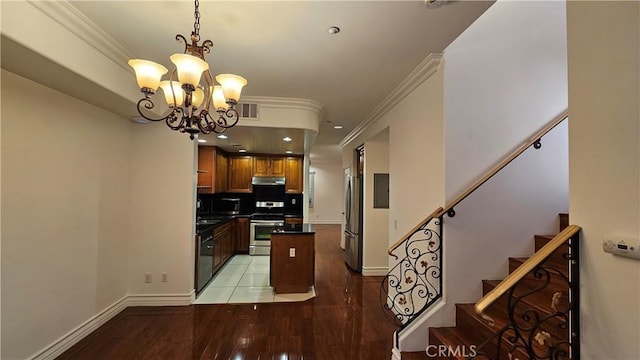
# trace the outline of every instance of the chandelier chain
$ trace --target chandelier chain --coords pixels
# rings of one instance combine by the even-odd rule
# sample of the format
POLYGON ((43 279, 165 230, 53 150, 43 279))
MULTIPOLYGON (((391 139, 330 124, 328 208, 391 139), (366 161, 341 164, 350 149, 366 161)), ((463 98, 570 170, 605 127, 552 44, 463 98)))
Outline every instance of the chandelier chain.
POLYGON ((195 0, 195 4, 194 19, 195 19, 194 24, 194 34, 196 38, 196 42, 200 40, 199 32, 200 26, 200 19, 199 4, 199 0, 195 0))

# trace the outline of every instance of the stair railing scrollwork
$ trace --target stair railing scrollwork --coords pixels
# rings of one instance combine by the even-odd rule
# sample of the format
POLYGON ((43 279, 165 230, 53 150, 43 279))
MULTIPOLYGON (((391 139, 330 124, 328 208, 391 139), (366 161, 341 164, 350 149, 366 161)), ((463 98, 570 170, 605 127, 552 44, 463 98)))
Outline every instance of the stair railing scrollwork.
POLYGON ((381 303, 385 313, 396 326, 404 327, 413 319, 418 316, 442 296, 442 215, 435 216, 443 211, 439 208, 420 224, 410 231, 394 248, 389 250, 389 254, 399 261, 385 276, 381 285, 381 303), (401 260, 396 252, 401 254, 401 260))
POLYGON ((579 337, 579 226, 570 225, 526 261, 479 301, 475 307, 476 312, 485 320, 492 323, 492 318, 488 313, 490 306, 506 299, 508 321, 491 337, 478 346, 476 354, 472 359, 569 359, 576 360, 580 358, 579 337), (561 250, 563 259, 567 261, 566 271, 558 271, 558 265, 549 266, 550 255, 561 250), (549 297, 545 303, 540 301, 545 295, 549 297))

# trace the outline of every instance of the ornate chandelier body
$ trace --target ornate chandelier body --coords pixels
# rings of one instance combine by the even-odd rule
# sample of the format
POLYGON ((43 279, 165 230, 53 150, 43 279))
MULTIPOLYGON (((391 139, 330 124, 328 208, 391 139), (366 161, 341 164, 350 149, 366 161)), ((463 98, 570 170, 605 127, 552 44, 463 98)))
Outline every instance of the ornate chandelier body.
POLYGON ((220 74, 214 78, 219 85, 215 84, 214 79, 204 58, 204 54, 209 52, 214 43, 209 40, 202 41, 202 45, 197 45, 200 40, 199 31, 200 24, 199 1, 195 0, 194 29, 190 36, 191 44, 181 34, 176 35, 176 40, 185 44, 184 53, 170 56, 171 61, 176 67, 171 73, 169 80, 161 81, 162 76, 168 72, 167 68, 150 60, 132 59, 127 63, 135 70, 138 86, 145 97, 138 101, 137 108, 140 115, 144 118, 151 121, 164 121, 173 130, 189 134, 191 140, 197 133, 221 133, 236 125, 239 119, 239 115, 235 107, 240 97, 242 89, 248 82, 241 76, 230 74, 220 74), (159 87, 162 89, 165 99, 170 111, 167 115, 158 118, 145 114, 149 110, 153 109, 155 105, 151 97, 159 87), (210 110, 211 104, 216 113, 211 114, 210 110))

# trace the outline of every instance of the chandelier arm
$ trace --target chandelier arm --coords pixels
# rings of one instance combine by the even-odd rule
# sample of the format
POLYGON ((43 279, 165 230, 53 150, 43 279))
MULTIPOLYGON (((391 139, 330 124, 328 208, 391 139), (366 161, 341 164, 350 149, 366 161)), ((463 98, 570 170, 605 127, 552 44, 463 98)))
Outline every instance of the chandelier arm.
POLYGON ((211 133, 213 128, 215 125, 210 121, 210 117, 208 115, 208 111, 204 109, 202 110, 201 110, 197 116, 197 120, 196 124, 202 133, 207 134, 211 133))
POLYGON ((226 110, 218 110, 219 116, 216 121, 216 125, 223 128, 230 128, 234 126, 238 123, 239 119, 239 114, 235 108, 231 108, 231 107, 226 110))
POLYGON ((174 108, 174 109, 170 115, 166 117, 166 122, 167 126, 173 130, 180 130, 184 128, 185 120, 185 118, 184 113, 182 108, 174 108), (178 116, 178 113, 180 113, 180 116, 178 116))
POLYGON ((143 108, 149 110, 153 109, 156 106, 150 98, 145 97, 139 100, 137 104, 137 109, 139 114, 145 119, 151 121, 160 121, 167 120, 171 117, 176 115, 174 114, 180 109, 174 108, 165 116, 158 118, 151 117, 146 115, 142 110, 143 108))
POLYGON ((213 42, 210 40, 206 40, 202 43, 201 48, 202 48, 204 53, 210 53, 210 48, 213 47, 213 42))
POLYGON ((224 127, 219 124, 219 119, 221 118, 215 119, 213 118, 210 113, 203 110, 203 115, 202 117, 206 123, 207 129, 207 131, 212 132, 218 134, 224 133, 227 129, 229 127, 224 127))
POLYGON ((203 106, 204 105, 202 109, 209 113, 210 106, 212 101, 213 93, 214 82, 213 77, 210 71, 206 70, 204 73, 204 80, 206 84, 206 88, 204 90, 205 94, 205 98, 203 102, 203 106))
POLYGON ((184 43, 184 52, 182 53, 188 53, 188 47, 189 45, 186 39, 183 35, 179 34, 178 33, 175 37, 176 41, 179 43, 184 43))

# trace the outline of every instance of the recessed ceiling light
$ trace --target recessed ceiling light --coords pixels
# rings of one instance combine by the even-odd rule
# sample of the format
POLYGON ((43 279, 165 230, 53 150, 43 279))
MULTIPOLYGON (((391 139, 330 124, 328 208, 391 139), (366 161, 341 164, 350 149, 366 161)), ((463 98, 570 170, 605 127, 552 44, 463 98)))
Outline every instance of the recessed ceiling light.
POLYGON ((291 142, 292 140, 292 138, 287 136, 282 139, 282 140, 286 142, 291 142))
POLYGON ((242 153, 246 153, 248 151, 245 149, 239 149, 238 152, 242 153))
POLYGON ((294 152, 290 150, 288 150, 284 153, 288 154, 292 154, 294 152))
POLYGON ((205 143, 208 141, 204 139, 198 139, 198 142, 201 143, 205 143))
POLYGON ((227 135, 223 134, 219 134, 217 137, 220 139, 227 139, 228 137, 227 135))
POLYGON ((336 26, 332 26, 327 29, 327 32, 332 35, 338 34, 340 32, 340 28, 336 26))
POLYGON ((336 125, 332 127, 335 129, 341 129, 344 127, 341 125, 336 125))

